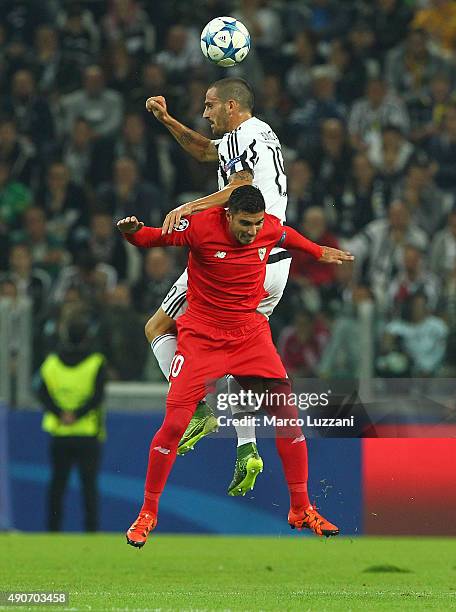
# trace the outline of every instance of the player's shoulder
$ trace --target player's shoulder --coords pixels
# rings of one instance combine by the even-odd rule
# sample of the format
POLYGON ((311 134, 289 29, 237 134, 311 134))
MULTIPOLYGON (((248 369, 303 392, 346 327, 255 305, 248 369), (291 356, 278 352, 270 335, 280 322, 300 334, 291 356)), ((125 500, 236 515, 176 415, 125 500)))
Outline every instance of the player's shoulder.
POLYGON ((199 233, 210 233, 215 228, 220 226, 221 221, 226 215, 224 207, 213 207, 197 213, 185 218, 188 224, 188 226, 199 233))
POLYGON ((276 135, 269 124, 254 116, 244 122, 234 131, 240 138, 254 138, 257 140, 268 140, 277 139, 276 135))
POLYGON ((275 234, 283 232, 283 227, 280 219, 273 215, 266 212, 264 218, 263 232, 268 233, 275 234))

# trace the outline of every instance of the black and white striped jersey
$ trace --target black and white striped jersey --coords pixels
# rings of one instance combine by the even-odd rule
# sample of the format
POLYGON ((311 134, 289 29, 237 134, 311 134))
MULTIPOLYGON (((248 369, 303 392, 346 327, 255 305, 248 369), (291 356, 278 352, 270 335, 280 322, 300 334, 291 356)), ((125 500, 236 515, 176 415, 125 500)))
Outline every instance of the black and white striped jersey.
POLYGON ((218 174, 219 190, 226 186, 229 178, 233 173, 248 169, 253 173, 253 185, 260 189, 265 200, 266 212, 275 216, 284 222, 287 202, 287 183, 280 143, 275 133, 268 124, 256 118, 252 117, 244 122, 236 129, 224 135, 222 139, 213 141, 218 150, 219 162, 218 174))

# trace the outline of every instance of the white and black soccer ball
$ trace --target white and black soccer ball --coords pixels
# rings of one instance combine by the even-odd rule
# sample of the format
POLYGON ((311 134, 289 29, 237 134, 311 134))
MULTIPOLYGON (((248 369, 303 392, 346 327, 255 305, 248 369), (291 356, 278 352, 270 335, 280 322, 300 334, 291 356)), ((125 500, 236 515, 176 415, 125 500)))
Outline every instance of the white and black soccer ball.
POLYGON ((201 34, 201 49, 206 58, 218 65, 224 67, 228 67, 233 66, 243 61, 249 52, 251 41, 249 32, 242 22, 232 17, 219 17, 212 20, 206 25, 201 34))

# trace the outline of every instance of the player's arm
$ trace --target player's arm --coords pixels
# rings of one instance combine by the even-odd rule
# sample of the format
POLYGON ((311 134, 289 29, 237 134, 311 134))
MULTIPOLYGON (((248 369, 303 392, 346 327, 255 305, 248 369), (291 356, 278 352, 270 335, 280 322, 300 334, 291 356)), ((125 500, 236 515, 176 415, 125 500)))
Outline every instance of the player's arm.
POLYGON ((163 223, 162 230, 163 234, 172 232, 174 226, 178 225, 182 217, 187 216, 214 207, 218 207, 226 205, 232 192, 238 187, 244 185, 251 185, 253 180, 253 173, 249 170, 242 170, 231 175, 227 186, 216 192, 180 206, 174 209, 167 214, 163 223))
POLYGON ((218 158, 218 153, 215 144, 208 138, 185 126, 170 115, 167 110, 166 99, 162 96, 155 96, 147 99, 146 104, 146 109, 154 115, 168 130, 182 148, 199 161, 216 161, 218 158))
POLYGON ((118 221, 117 227, 127 241, 135 246, 145 248, 173 246, 190 246, 190 236, 191 232, 187 230, 189 223, 185 220, 187 224, 184 230, 162 235, 162 228, 149 227, 145 226, 143 222, 139 221, 135 216, 130 216, 118 221))
POLYGON ((319 261, 323 263, 334 264, 341 264, 345 261, 353 261, 354 257, 351 253, 331 247, 323 246, 317 244, 309 240, 290 227, 284 225, 282 236, 277 245, 286 248, 300 250, 308 253, 314 256, 319 261))

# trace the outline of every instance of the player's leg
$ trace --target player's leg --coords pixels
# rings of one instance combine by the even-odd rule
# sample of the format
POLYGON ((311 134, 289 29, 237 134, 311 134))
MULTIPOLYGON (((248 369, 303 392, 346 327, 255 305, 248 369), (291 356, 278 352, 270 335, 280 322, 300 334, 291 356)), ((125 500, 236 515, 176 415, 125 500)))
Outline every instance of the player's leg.
MULTIPOLYGON (((255 413, 259 406, 253 405, 246 408, 238 404, 231 407, 232 415, 238 418, 239 424, 234 423, 237 435, 237 453, 233 477, 228 489, 228 494, 232 496, 245 495, 246 491, 253 489, 257 476, 262 471, 263 463, 257 449, 255 429, 255 413), (247 417, 242 419, 238 417, 247 417)), ((270 256, 266 269, 264 287, 268 294, 259 305, 258 311, 268 319, 281 298, 287 282, 291 261, 291 255, 284 250, 270 256)), ((227 376, 228 394, 238 394, 241 387, 232 375, 227 376)))
POLYGON ((139 516, 127 532, 127 542, 133 546, 139 547, 143 546, 150 531, 156 526, 159 500, 175 460, 179 441, 191 418, 198 402, 206 393, 206 385, 209 378, 217 378, 224 374, 220 369, 216 346, 208 348, 208 339, 204 338, 204 349, 201 348, 201 338, 195 330, 185 328, 180 331, 178 348, 170 369, 170 390, 167 398, 165 418, 160 428, 154 436, 150 445, 148 465, 145 484, 144 500, 139 516))
POLYGON ((278 418, 275 429, 276 437, 276 447, 281 460, 289 491, 290 501, 290 510, 288 516, 288 523, 292 529, 308 528, 320 536, 333 536, 338 535, 339 529, 318 513, 316 509, 310 503, 307 486, 308 478, 308 460, 306 440, 297 421, 299 417, 297 408, 291 396, 291 386, 288 378, 280 381, 271 381, 268 385, 270 402, 267 408, 268 412, 278 418))
POLYGON ((290 504, 289 525, 299 528, 308 527, 319 535, 336 535, 340 532, 337 527, 325 520, 310 504, 307 491, 307 478, 308 470, 306 441, 297 422, 298 416, 297 408, 291 396, 291 387, 284 367, 272 340, 269 324, 265 321, 261 325, 245 338, 242 351, 238 348, 229 354, 229 370, 241 380, 247 376, 264 378, 268 383, 269 395, 262 406, 277 418, 276 429, 276 445, 282 464, 290 495, 290 504), (263 359, 266 354, 269 359, 263 359))
MULTIPOLYGON (((170 365, 175 354, 177 345, 176 326, 175 322, 187 309, 186 297, 188 277, 186 269, 166 295, 161 306, 145 325, 145 334, 160 367, 166 379, 169 380, 170 365)), ((179 454, 184 454, 193 448, 194 444, 202 437, 211 433, 217 429, 217 422, 211 407, 203 400, 198 405, 189 425, 182 438, 179 445, 179 454)))

